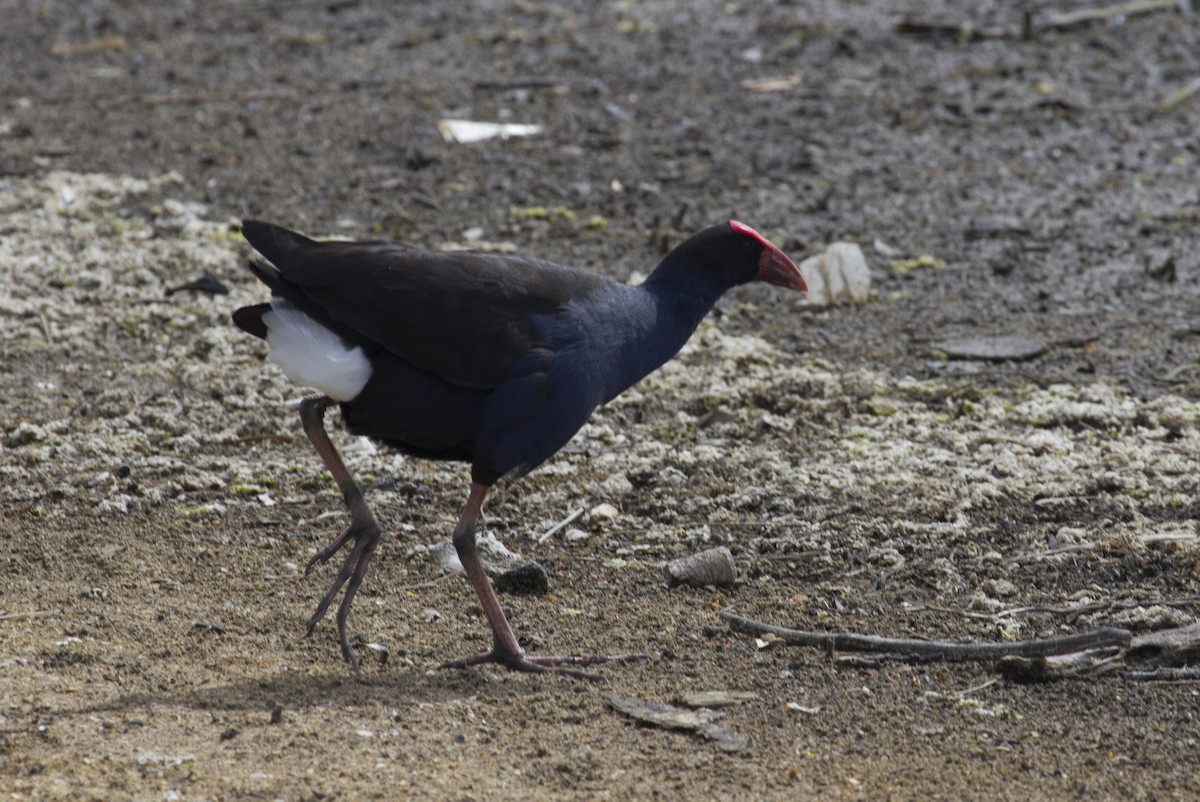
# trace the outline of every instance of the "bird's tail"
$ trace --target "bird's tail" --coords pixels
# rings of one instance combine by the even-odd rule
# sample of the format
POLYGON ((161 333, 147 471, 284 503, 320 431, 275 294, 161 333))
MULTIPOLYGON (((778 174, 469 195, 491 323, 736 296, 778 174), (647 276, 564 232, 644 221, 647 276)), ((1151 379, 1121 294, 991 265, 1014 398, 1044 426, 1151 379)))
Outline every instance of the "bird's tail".
POLYGON ((251 245, 270 262, 277 265, 296 249, 314 244, 313 240, 291 230, 266 222, 254 220, 245 220, 242 224, 242 234, 251 245))

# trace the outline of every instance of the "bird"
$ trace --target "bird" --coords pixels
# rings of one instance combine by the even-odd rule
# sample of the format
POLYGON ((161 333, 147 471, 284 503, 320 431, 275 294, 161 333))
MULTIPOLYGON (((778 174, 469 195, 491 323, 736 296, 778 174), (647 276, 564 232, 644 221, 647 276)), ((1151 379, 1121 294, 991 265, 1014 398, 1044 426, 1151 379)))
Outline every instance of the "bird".
POLYGON ((640 285, 623 284, 601 274, 530 257, 470 251, 430 251, 392 242, 318 241, 272 223, 245 219, 240 232, 263 259, 250 259, 250 272, 270 290, 270 301, 239 308, 231 315, 235 326, 267 342, 267 357, 295 384, 317 390, 298 404, 302 427, 338 487, 351 516, 349 526, 310 559, 305 574, 347 548, 341 567, 307 623, 309 636, 343 588, 335 620, 343 659, 357 665, 347 632, 350 609, 378 546, 383 530, 325 428, 325 412, 339 406, 344 428, 414 457, 469 463, 471 484, 450 539, 490 626, 493 647, 487 652, 441 664, 444 669, 492 663, 517 671, 599 678, 586 668, 604 662, 643 659, 645 654, 528 656, 511 628, 477 553, 475 532, 488 491, 499 481, 517 479, 553 456, 584 425, 591 413, 676 355, 725 291, 754 280, 796 291, 808 290, 802 273, 787 255, 751 226, 732 220, 705 228, 671 250, 640 285))

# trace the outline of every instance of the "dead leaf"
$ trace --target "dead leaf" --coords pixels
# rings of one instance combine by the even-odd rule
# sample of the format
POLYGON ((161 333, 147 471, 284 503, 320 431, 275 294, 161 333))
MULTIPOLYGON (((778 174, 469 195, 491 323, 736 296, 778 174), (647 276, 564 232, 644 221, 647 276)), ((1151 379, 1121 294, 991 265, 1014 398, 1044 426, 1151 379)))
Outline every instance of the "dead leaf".
POLYGON ((669 705, 650 702, 630 697, 611 697, 606 700, 608 704, 619 712, 643 724, 662 728, 695 733, 715 742, 723 751, 741 751, 749 748, 750 740, 736 733, 733 729, 719 722, 725 714, 705 708, 690 710, 669 705))

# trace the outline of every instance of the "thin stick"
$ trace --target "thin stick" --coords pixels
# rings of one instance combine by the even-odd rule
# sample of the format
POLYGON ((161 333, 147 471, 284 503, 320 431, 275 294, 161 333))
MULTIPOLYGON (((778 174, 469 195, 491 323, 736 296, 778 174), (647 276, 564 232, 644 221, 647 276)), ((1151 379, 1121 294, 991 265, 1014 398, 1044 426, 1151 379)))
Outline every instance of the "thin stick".
POLYGON ((924 605, 911 608, 906 611, 912 613, 927 611, 937 612, 951 614, 978 620, 994 620, 998 614, 985 613, 981 613, 952 608, 933 605, 924 605))
POLYGON ((1200 602, 1200 596, 1190 596, 1175 599, 1155 600, 1138 600, 1099 602, 1074 606, 1039 605, 1011 608, 994 613, 989 616, 998 619, 1028 613, 1062 615, 1079 615, 1101 611, 1131 609, 1159 605, 1169 607, 1180 607, 1192 605, 1200 602))
POLYGON ((1200 77, 1196 77, 1181 88, 1167 95, 1160 104, 1160 111, 1169 111, 1190 99, 1194 96, 1200 93, 1200 77))
POLYGON ((1122 676, 1135 680, 1172 683, 1179 683, 1200 681, 1200 668, 1190 667, 1165 667, 1152 670, 1134 670, 1123 672, 1122 676))
POLYGON ((30 618, 57 615, 63 613, 62 609, 49 609, 47 610, 41 610, 5 613, 0 614, 0 620, 9 620, 21 618, 30 618))
POLYGON ((569 84, 568 80, 551 76, 527 76, 507 79, 487 79, 475 81, 473 85, 475 89, 488 90, 537 89, 565 86, 569 84))
POLYGON ((575 510, 564 519, 541 535, 535 540, 539 545, 544 543, 558 532, 579 519, 584 514, 585 509, 581 507, 575 510))
POLYGON ((413 584, 403 585, 395 589, 401 591, 406 591, 430 588, 443 583, 447 580, 459 575, 451 573, 445 574, 435 579, 413 584))
POLYGON ((843 633, 812 632, 775 626, 725 612, 721 615, 733 631, 753 635, 772 634, 788 643, 832 650, 875 652, 956 662, 995 660, 1006 656, 1043 657, 1114 646, 1129 648, 1133 635, 1127 630, 1116 628, 1103 628, 1091 632, 1052 638, 1010 642, 964 643, 891 638, 843 633))
POLYGON ((1132 17, 1177 8, 1181 5, 1180 0, 1137 0, 1135 1, 1057 14, 1043 22, 1040 27, 1047 29, 1061 30, 1094 22, 1104 21, 1114 17, 1132 17))
POLYGON ((227 101, 243 102, 281 100, 294 100, 297 96, 293 90, 247 90, 233 93, 223 92, 203 92, 172 94, 157 94, 145 95, 140 99, 143 104, 153 106, 204 103, 227 101))

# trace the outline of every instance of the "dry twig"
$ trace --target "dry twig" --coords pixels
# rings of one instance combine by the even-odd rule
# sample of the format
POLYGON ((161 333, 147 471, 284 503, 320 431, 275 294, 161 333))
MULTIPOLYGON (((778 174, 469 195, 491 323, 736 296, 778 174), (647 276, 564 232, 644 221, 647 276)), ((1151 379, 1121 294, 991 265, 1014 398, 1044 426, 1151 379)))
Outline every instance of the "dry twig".
POLYGON ((1126 18, 1177 8, 1186 5, 1178 0, 1135 0, 1135 1, 1056 14, 1041 23, 1040 28, 1052 30, 1062 30, 1082 25, 1110 20, 1117 17, 1126 18))
POLYGON ((31 618, 47 616, 58 615, 62 613, 62 609, 48 609, 44 610, 22 611, 4 613, 0 613, 0 620, 9 620, 21 618, 31 618))
POLYGON ((1132 0, 1134 1, 1053 14, 1039 21, 1031 12, 1025 12, 1020 25, 980 26, 971 21, 955 22, 908 18, 896 24, 893 29, 900 34, 949 38, 963 43, 992 39, 1035 39, 1039 31, 1062 31, 1094 23, 1122 19, 1175 9, 1186 13, 1191 9, 1189 0, 1132 0))
POLYGON ((197 92, 174 94, 155 94, 145 95, 140 99, 143 104, 152 106, 208 103, 225 101, 244 102, 280 100, 294 100, 297 96, 293 90, 246 90, 237 92, 197 92))
POLYGON ((539 544, 543 544, 561 530, 578 520, 584 514, 585 509, 581 507, 573 511, 564 519, 539 536, 535 541, 539 544))
POLYGON ((1020 641, 967 644, 955 642, 892 638, 844 633, 815 632, 791 629, 768 624, 726 612, 721 615, 733 631, 756 635, 770 634, 787 643, 833 650, 885 653, 903 658, 920 658, 953 662, 990 661, 1011 656, 1038 658, 1114 647, 1129 648, 1134 639, 1129 631, 1117 628, 1104 628, 1089 632, 1053 638, 1020 641))

